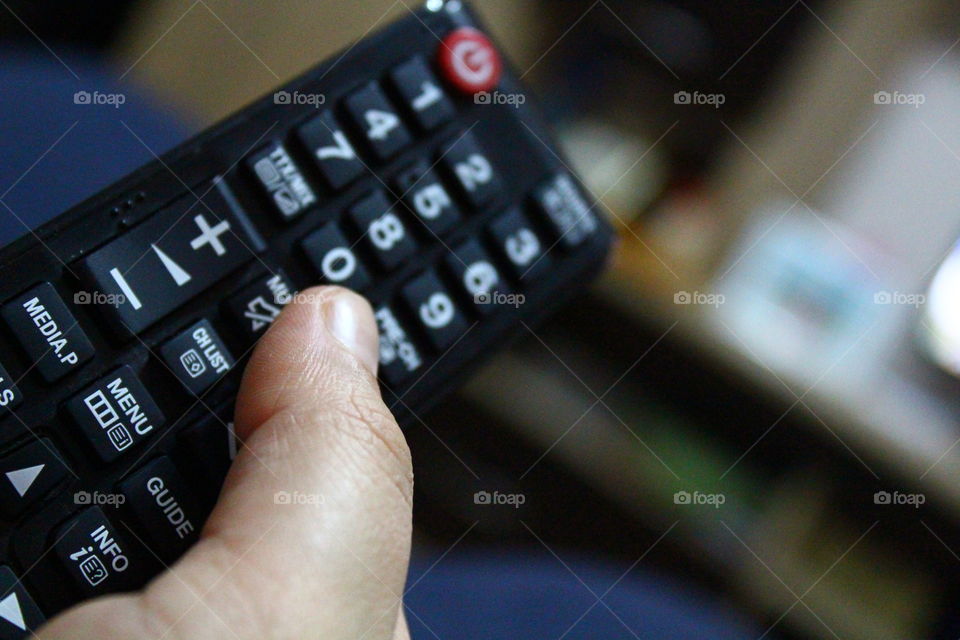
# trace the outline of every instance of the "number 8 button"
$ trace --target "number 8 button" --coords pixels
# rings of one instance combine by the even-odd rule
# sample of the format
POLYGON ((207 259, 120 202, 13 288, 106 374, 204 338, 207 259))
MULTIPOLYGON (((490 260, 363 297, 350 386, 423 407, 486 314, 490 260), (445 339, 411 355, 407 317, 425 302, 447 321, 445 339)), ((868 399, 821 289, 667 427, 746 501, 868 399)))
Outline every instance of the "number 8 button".
POLYGON ((392 270, 410 258, 417 251, 417 245, 406 226, 391 206, 383 192, 376 191, 354 205, 349 209, 349 215, 357 230, 364 238, 367 244, 372 250, 379 264, 385 270, 392 270))
POLYGON ((462 337, 469 327, 463 315, 457 308, 448 292, 433 271, 427 271, 404 287, 402 293, 405 304, 421 324, 434 348, 438 350, 448 349, 462 337))

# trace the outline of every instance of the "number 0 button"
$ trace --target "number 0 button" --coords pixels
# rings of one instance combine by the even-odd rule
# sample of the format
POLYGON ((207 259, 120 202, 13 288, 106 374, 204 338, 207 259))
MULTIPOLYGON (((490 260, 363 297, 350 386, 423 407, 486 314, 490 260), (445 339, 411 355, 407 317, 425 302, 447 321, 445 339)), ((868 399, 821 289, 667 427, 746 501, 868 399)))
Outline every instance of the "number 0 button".
POLYGON ((345 101, 347 112, 355 127, 363 133, 371 149, 380 160, 386 160, 411 142, 411 137, 396 111, 376 84, 372 83, 352 94, 345 101))
POLYGON ((370 277, 349 243, 337 228, 335 223, 330 223, 303 239, 302 246, 305 253, 319 274, 328 282, 361 291, 370 285, 370 277))
POLYGON ((402 296, 406 305, 422 326, 434 348, 438 350, 448 349, 467 331, 468 325, 463 315, 456 307, 450 295, 433 271, 428 271, 415 279, 403 288, 402 296))

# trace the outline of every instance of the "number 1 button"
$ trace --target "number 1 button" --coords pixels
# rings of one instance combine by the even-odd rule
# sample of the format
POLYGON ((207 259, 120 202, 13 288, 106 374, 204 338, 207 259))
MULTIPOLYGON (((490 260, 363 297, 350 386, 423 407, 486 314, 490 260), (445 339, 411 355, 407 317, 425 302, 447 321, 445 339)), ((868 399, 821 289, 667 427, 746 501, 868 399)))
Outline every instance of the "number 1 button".
POLYGON ((364 167, 353 146, 331 112, 326 111, 298 129, 297 134, 301 142, 313 158, 331 188, 338 191, 363 173, 364 167))
POLYGON ((411 142, 411 137, 396 111, 376 84, 370 84, 347 97, 345 102, 347 111, 351 120, 357 129, 363 133, 372 151, 381 161, 389 158, 411 142))
POLYGON ((403 288, 402 295, 405 303, 420 323, 434 348, 438 350, 448 349, 460 339, 469 328, 463 315, 455 306, 451 296, 433 271, 428 271, 412 281, 403 288))

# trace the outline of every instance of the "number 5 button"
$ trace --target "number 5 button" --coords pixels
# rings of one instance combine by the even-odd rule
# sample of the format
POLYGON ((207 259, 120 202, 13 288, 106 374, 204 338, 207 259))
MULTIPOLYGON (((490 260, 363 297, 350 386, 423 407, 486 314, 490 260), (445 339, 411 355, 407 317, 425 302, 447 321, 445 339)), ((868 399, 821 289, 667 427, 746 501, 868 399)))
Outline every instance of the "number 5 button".
POLYGON ((398 115, 384 94, 376 84, 370 84, 351 95, 345 101, 347 113, 357 129, 363 132, 371 149, 380 160, 386 160, 411 142, 411 137, 398 115))
POLYGON ((401 292, 406 305, 422 326, 434 348, 438 350, 448 349, 461 338, 468 329, 467 321, 454 304, 451 296, 433 271, 428 271, 406 285, 401 292))

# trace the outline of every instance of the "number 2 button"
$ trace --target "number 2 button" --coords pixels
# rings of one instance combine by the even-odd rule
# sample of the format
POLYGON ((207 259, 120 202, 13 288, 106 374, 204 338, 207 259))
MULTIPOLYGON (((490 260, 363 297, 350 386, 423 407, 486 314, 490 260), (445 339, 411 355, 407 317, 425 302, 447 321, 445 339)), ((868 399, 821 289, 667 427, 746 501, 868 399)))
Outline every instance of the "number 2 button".
POLYGON ((438 350, 449 349, 469 329, 465 318, 456 307, 450 295, 433 271, 427 271, 404 287, 402 293, 405 304, 421 324, 434 348, 438 350))
POLYGON ((381 161, 389 158, 411 142, 411 137, 396 111, 376 84, 370 84, 349 96, 345 101, 346 109, 352 122, 359 131, 363 132, 371 150, 381 161))
POLYGON ((383 270, 392 270, 412 256, 417 251, 417 245, 403 221, 391 206, 383 192, 376 191, 350 207, 349 215, 358 233, 362 235, 366 243, 371 249, 383 270))

